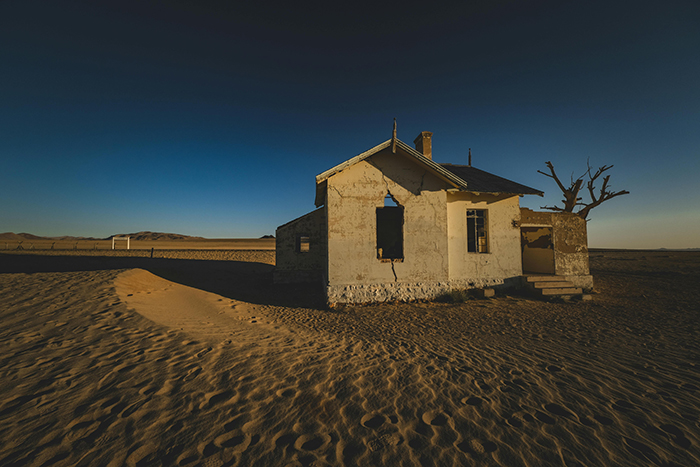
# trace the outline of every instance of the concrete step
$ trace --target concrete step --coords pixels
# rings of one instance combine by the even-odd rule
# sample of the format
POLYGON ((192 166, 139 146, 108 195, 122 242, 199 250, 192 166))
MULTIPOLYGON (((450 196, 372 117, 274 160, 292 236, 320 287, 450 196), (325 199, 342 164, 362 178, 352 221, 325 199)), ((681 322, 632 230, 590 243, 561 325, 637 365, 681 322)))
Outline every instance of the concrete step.
POLYGON ((566 278, 562 276, 540 276, 534 275, 532 276, 526 276, 526 281, 530 283, 535 282, 565 282, 566 278))
POLYGON ((563 288, 552 288, 540 289, 540 291, 543 296, 564 295, 577 295, 582 294, 582 288, 566 287, 563 288))
POLYGON ((545 282, 538 282, 530 283, 530 285, 536 289, 555 288, 568 288, 575 287, 574 283, 567 281, 549 281, 545 282))

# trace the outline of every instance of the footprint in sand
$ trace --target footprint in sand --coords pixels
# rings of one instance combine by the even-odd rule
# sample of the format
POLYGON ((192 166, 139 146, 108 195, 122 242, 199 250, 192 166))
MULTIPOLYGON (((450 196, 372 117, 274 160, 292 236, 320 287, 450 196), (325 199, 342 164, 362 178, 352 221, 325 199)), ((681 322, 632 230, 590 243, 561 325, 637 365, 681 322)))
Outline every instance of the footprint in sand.
POLYGON ((295 449, 302 451, 315 451, 325 447, 329 445, 331 441, 330 435, 326 434, 313 434, 311 435, 305 434, 298 437, 294 444, 295 449))
POLYGON ((215 445, 221 448, 226 448, 233 449, 237 452, 241 452, 245 450, 248 446, 250 444, 251 438, 249 435, 230 433, 226 433, 217 437, 214 441, 215 445))
POLYGON ((285 389, 281 389, 275 392, 278 397, 288 398, 294 396, 296 393, 295 389, 287 388, 285 389))
POLYGON ((516 417, 512 417, 508 419, 507 418, 506 423, 510 426, 511 426, 515 428, 519 428, 522 427, 523 424, 521 420, 520 420, 516 417))
POLYGON ((474 381, 474 383, 481 391, 486 392, 490 392, 492 388, 491 387, 491 386, 480 379, 478 379, 474 381))
POLYGON ((199 409, 203 409, 215 406, 224 401, 229 400, 233 397, 233 393, 230 391, 220 391, 218 392, 213 392, 205 394, 205 401, 200 404, 199 409))
POLYGON ((474 454, 478 455, 493 452, 497 450, 497 446, 494 442, 490 441, 484 441, 473 439, 470 441, 462 441, 456 445, 459 450, 465 453, 474 454))
POLYGON ((460 402, 473 406, 480 406, 484 401, 485 400, 481 398, 476 396, 470 396, 472 397, 464 398, 460 402))
POLYGON ((148 385, 146 386, 145 386, 139 390, 139 394, 143 396, 147 396, 152 394, 157 391, 157 387, 148 385))
POLYGON ((548 424, 552 424, 552 425, 556 423, 556 420, 543 412, 539 411, 536 411, 535 416, 538 420, 544 423, 548 424))
POLYGON ((246 414, 242 414, 232 419, 228 422, 224 424, 224 430, 228 432, 233 431, 240 428, 248 422, 248 417, 246 414))
POLYGON ((392 434, 385 434, 374 439, 368 441, 367 445, 370 450, 374 452, 378 451, 386 447, 391 446, 396 446, 400 444, 403 440, 400 434, 396 433, 392 434))
POLYGON ((385 417, 379 414, 372 415, 374 414, 367 414, 362 417, 361 422, 362 425, 367 428, 374 429, 379 428, 385 421, 385 417))
POLYGON ((555 403, 551 403, 546 405, 545 403, 544 408, 549 412, 556 415, 568 418, 569 417, 573 417, 573 413, 555 403))
POLYGON ((439 411, 429 411, 424 413, 422 417, 423 422, 429 425, 434 426, 442 426, 446 425, 450 417, 451 416, 447 414, 439 411))
POLYGON ((687 449, 691 446, 691 442, 684 434, 680 429, 673 425, 665 424, 660 426, 661 430, 662 430, 669 434, 673 442, 682 448, 687 449))
POLYGON ((183 381, 190 381, 197 377, 198 375, 202 370, 202 368, 198 366, 195 366, 189 370, 187 374, 183 377, 183 381))

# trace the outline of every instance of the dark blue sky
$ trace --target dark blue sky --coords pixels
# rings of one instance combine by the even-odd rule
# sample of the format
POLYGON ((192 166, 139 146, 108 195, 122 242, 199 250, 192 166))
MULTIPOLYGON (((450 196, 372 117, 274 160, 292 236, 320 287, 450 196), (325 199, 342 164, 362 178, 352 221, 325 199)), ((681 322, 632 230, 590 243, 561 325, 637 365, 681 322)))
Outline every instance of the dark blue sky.
POLYGON ((471 146, 474 166, 546 191, 546 198, 522 197, 521 204, 535 209, 562 199, 553 181, 537 173, 551 159, 562 178, 585 172, 587 157, 593 166, 612 164, 612 189, 632 192, 593 209, 588 227, 591 247, 700 247, 700 195, 696 186, 700 170, 700 5, 697 1, 583 2, 537 1, 448 2, 435 4, 340 2, 64 1, 3 0, 0 7, 0 231, 29 232, 40 235, 87 235, 99 237, 139 230, 165 231, 210 237, 253 237, 274 233, 275 227, 313 209, 315 175, 389 138, 394 117, 398 118, 398 137, 409 144, 420 131, 432 131, 434 160, 464 165, 471 146))

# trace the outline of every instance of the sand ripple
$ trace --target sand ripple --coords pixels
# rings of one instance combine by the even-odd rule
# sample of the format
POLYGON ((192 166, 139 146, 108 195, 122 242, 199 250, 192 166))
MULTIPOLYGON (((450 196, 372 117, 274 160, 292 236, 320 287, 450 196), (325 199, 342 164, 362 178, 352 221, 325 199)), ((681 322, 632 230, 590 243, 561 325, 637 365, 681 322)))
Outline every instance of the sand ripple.
POLYGON ((329 311, 247 303, 176 284, 141 270, 0 275, 1 328, 0 381, 0 465, 166 465, 199 466, 258 465, 504 465, 700 465, 700 379, 697 329, 657 323, 652 330, 642 311, 638 322, 615 318, 622 310, 593 304, 571 305, 532 303, 518 297, 456 305, 394 305, 348 308, 329 311))

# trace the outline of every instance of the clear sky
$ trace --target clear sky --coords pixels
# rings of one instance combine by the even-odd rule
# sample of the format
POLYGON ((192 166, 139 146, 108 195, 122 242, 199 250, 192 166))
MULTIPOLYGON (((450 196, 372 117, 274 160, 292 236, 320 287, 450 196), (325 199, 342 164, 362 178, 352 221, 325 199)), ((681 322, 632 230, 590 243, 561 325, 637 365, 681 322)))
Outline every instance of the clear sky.
POLYGON ((587 158, 594 167, 611 164, 612 189, 631 191, 592 210, 588 226, 590 247, 655 248, 700 248, 700 1, 527 1, 398 2, 382 7, 375 2, 95 1, 4 0, 0 2, 0 231, 26 232, 47 236, 73 235, 101 237, 140 230, 162 231, 209 237, 257 237, 275 232, 275 227, 313 209, 315 175, 388 139, 396 117, 399 138, 410 144, 420 131, 432 131, 434 160, 466 165, 468 148, 472 148, 474 166, 546 192, 546 197, 525 196, 520 204, 533 208, 557 203, 562 197, 552 180, 538 173, 550 159, 563 179, 585 172, 587 158))

